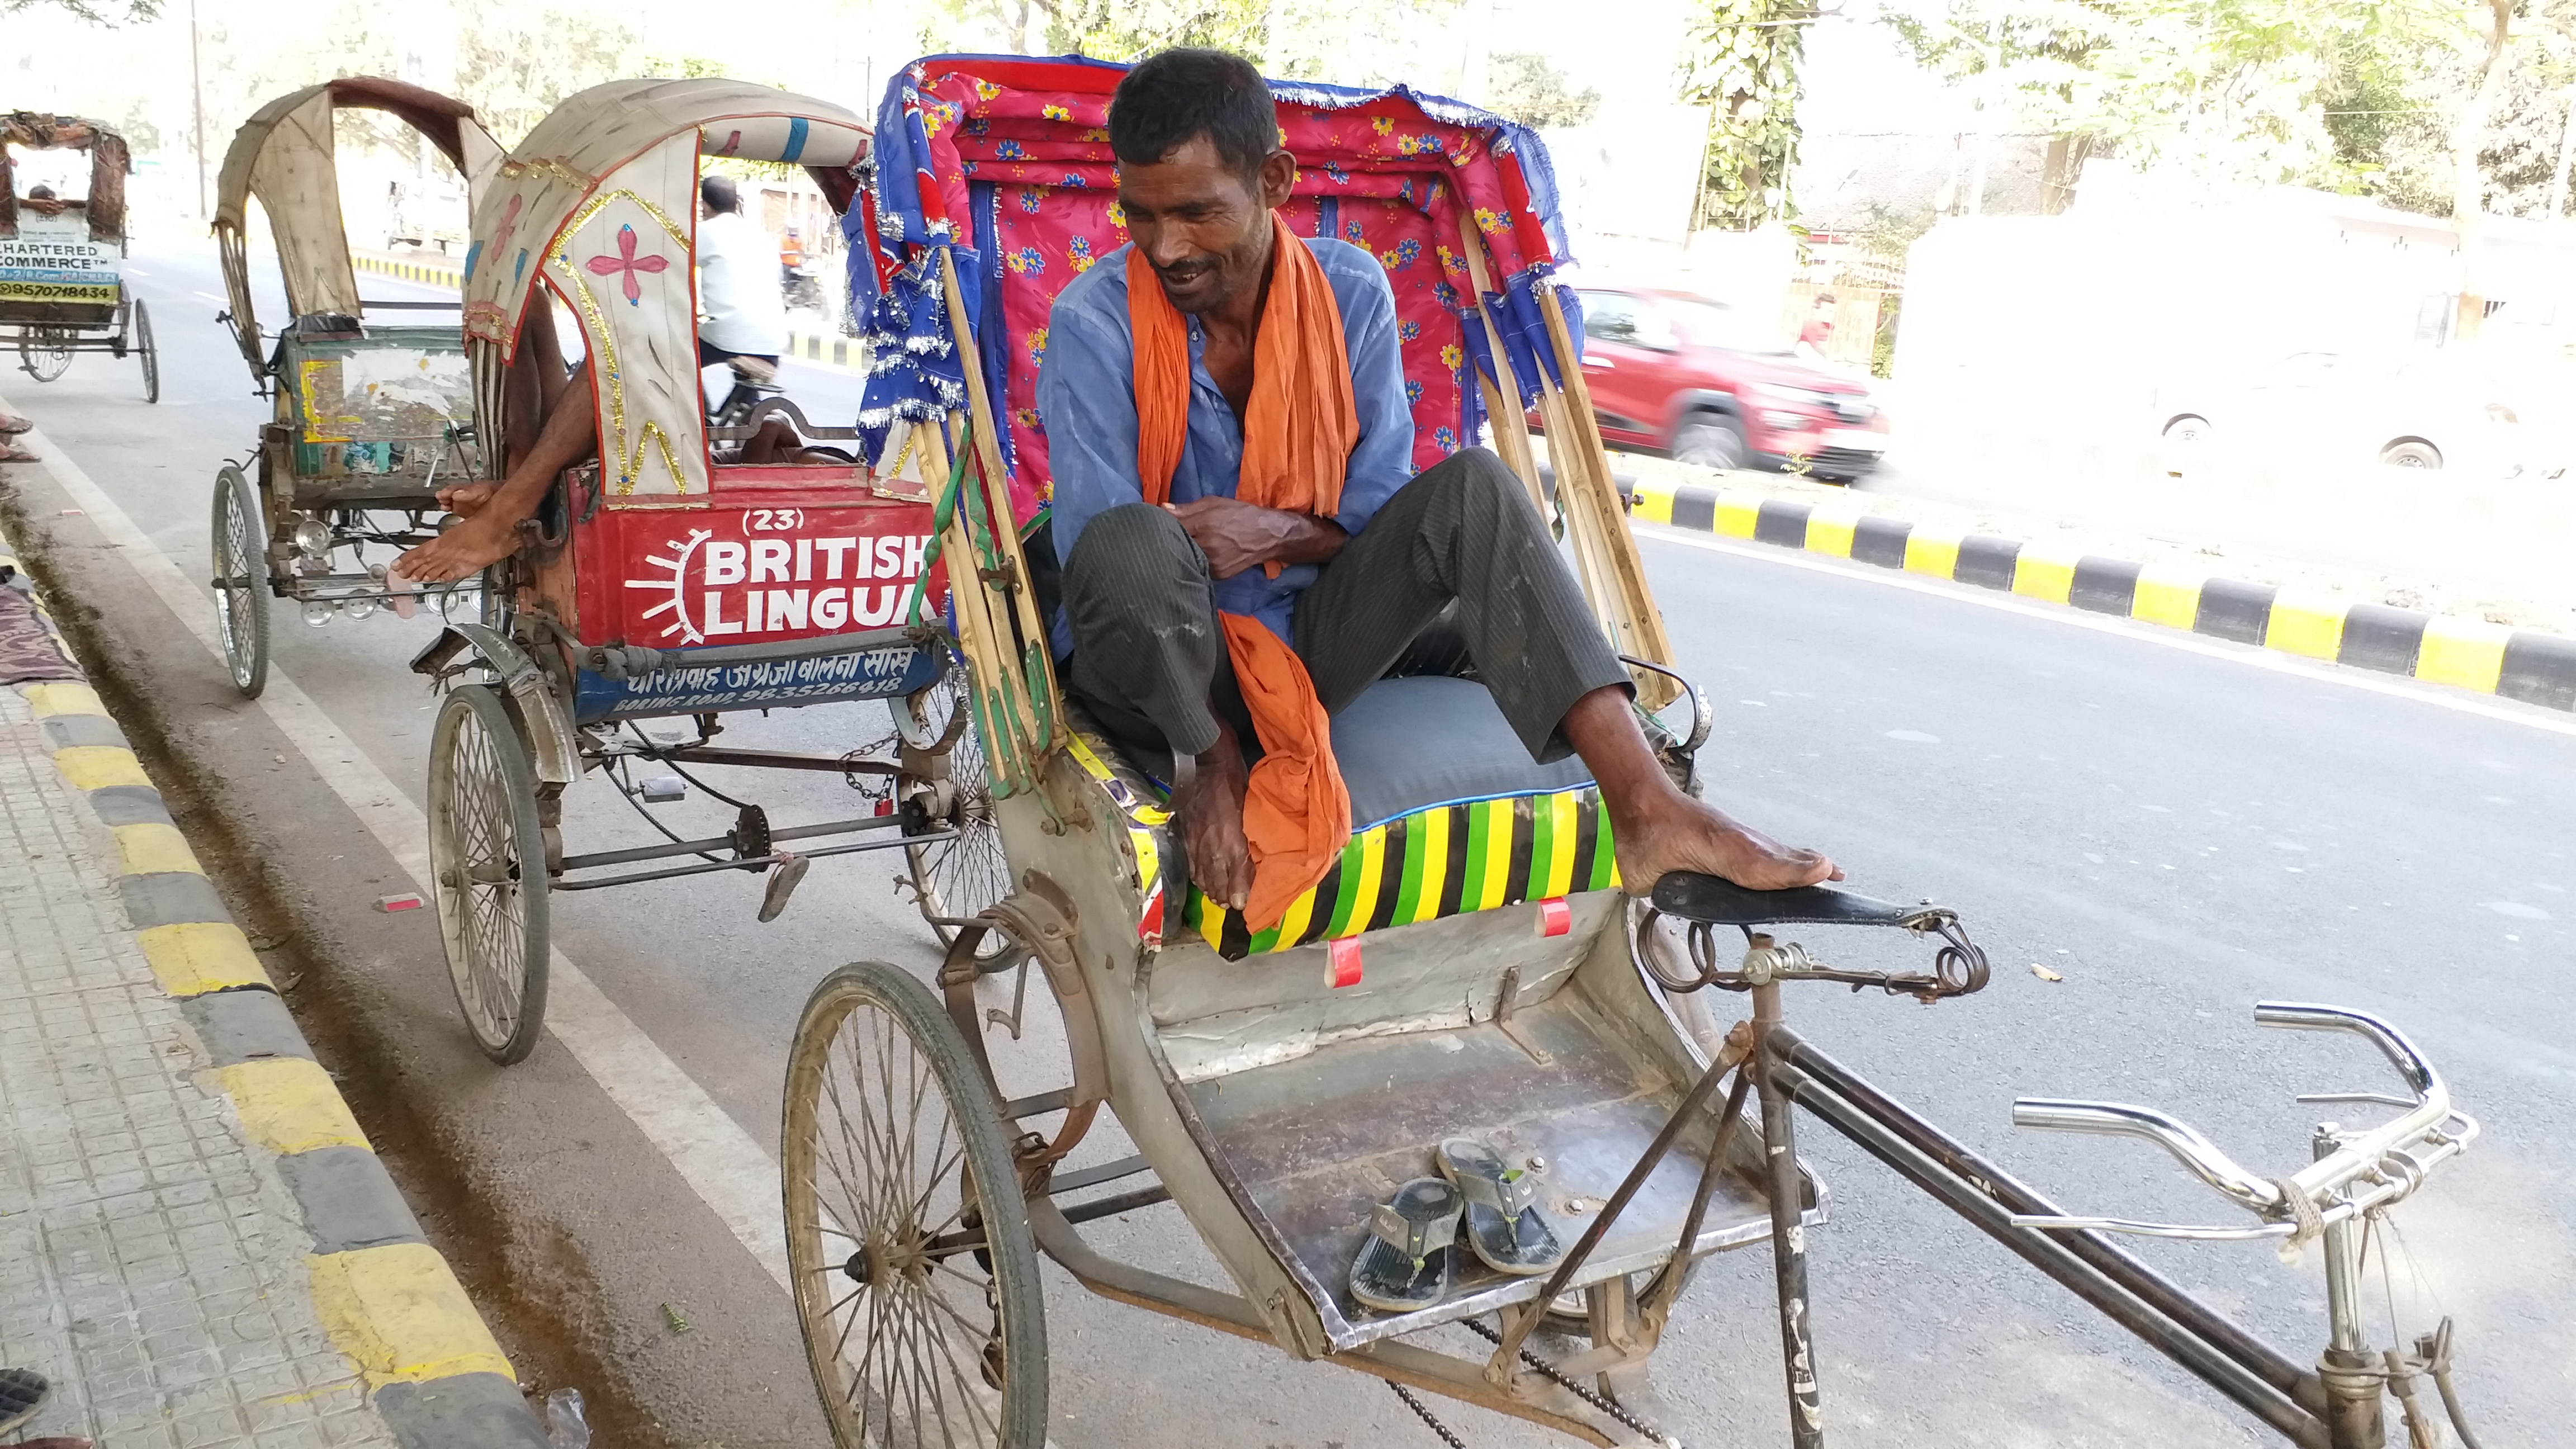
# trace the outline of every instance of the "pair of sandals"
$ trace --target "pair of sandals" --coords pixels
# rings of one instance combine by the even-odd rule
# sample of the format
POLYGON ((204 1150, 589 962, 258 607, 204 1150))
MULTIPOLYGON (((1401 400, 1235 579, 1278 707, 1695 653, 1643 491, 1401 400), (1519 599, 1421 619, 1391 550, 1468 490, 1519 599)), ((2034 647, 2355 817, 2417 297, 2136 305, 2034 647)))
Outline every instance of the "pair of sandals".
POLYGON ((40 461, 40 456, 18 445, 17 435, 33 429, 35 425, 32 420, 0 413, 0 462, 29 462, 40 461))
POLYGON ((1474 1139, 1454 1138, 1440 1142, 1435 1157, 1441 1176, 1412 1179, 1371 1214, 1370 1233, 1353 1262, 1348 1283, 1354 1300, 1371 1308, 1397 1314, 1437 1305, 1450 1289, 1461 1228, 1468 1248, 1490 1269, 1515 1276, 1537 1276, 1554 1270, 1564 1258, 1565 1246, 1543 1212, 1536 1208, 1537 1184, 1525 1170, 1510 1168, 1493 1148, 1474 1139))

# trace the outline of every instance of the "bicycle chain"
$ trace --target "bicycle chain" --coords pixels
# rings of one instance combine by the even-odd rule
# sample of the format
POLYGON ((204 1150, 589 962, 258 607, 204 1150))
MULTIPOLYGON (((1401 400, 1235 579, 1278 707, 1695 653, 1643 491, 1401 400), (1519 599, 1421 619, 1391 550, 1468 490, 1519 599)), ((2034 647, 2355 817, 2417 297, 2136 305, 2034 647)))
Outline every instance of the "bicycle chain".
MULTIPOLYGON (((1522 1362, 1543 1377, 1655 1443, 1679 1447, 1679 1440, 1654 1428, 1608 1396, 1597 1392, 1560 1374, 1554 1367, 1524 1348, 1518 1353, 1522 1362)), ((1490 1342, 1499 1345, 1502 1337, 1478 1319, 1461 1320, 1465 1326, 1490 1342)))
POLYGON ((1392 1380, 1381 1380, 1451 1449, 1466 1449, 1464 1441, 1437 1418, 1431 1410, 1407 1387, 1392 1380))

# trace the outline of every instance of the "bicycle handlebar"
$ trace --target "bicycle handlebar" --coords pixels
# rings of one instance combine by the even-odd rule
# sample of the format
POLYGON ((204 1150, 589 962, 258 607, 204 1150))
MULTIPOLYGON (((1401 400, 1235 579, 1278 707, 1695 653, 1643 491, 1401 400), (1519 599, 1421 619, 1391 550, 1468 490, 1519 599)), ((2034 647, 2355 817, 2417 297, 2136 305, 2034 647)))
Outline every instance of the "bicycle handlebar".
POLYGON ((2140 1137, 2162 1146, 2202 1181, 2267 1221, 2260 1228, 2205 1227, 2137 1222, 2123 1219, 2017 1215, 2015 1225, 2054 1229, 2097 1229, 2153 1236, 2213 1239, 2289 1236, 2299 1232, 2298 1214, 2283 1188, 2303 1195, 2323 1222, 2339 1222, 2404 1198, 2441 1161, 2463 1150, 2479 1129, 2473 1119, 2451 1109, 2448 1088, 2423 1054, 2393 1025, 2365 1012, 2319 1004, 2263 1001, 2254 1012, 2258 1024, 2289 1029, 2348 1032, 2371 1039, 2401 1075, 2412 1097, 2411 1104, 2371 1093, 2335 1093, 2305 1100, 2377 1101, 2407 1108, 2401 1115, 2373 1129, 2336 1135, 2337 1149, 2282 1180, 2267 1179, 2244 1167, 2183 1121, 2155 1109, 2120 1103, 2030 1098, 2015 1101, 2012 1118, 2017 1126, 2140 1137), (2369 1178, 2362 1191, 2345 1192, 2354 1182, 2369 1178))

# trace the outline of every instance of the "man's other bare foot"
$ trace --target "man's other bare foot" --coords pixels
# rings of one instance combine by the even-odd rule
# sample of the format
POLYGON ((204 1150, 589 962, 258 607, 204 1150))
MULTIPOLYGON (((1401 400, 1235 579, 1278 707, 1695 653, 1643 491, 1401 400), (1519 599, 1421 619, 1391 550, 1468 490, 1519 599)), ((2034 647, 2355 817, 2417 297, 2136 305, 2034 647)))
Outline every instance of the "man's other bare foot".
POLYGON ((468 517, 481 509, 498 489, 498 483, 490 481, 478 481, 436 490, 436 498, 440 506, 459 517, 468 517))
POLYGON ((1635 895, 1646 895, 1663 875, 1678 870, 1715 875, 1752 890, 1784 889, 1841 879, 1844 873, 1819 851, 1785 846, 1737 822, 1713 806, 1675 790, 1648 792, 1648 799, 1623 810, 1614 808, 1613 835, 1623 889, 1635 895))
POLYGON ((1243 804, 1248 787, 1248 768, 1229 729, 1214 748, 1196 758, 1196 774, 1179 806, 1192 881, 1207 898, 1239 911, 1248 900, 1254 869, 1243 821, 1243 804))
POLYGON ((390 572, 420 583, 438 583, 467 578, 516 552, 515 521, 487 512, 467 518, 432 541, 404 552, 391 566, 390 572))

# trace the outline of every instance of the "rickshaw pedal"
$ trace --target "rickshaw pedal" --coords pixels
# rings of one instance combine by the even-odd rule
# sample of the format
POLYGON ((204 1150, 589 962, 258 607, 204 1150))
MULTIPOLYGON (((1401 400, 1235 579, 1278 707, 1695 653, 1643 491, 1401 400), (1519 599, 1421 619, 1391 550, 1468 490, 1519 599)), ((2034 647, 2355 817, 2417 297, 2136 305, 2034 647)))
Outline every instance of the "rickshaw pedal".
POLYGON ((645 803, 669 803, 683 800, 686 796, 686 783, 681 777, 674 775, 646 777, 640 782, 638 794, 645 803))
POLYGON ((780 850, 776 855, 757 918, 760 923, 772 922, 785 911, 792 895, 810 868, 811 858, 780 850))

